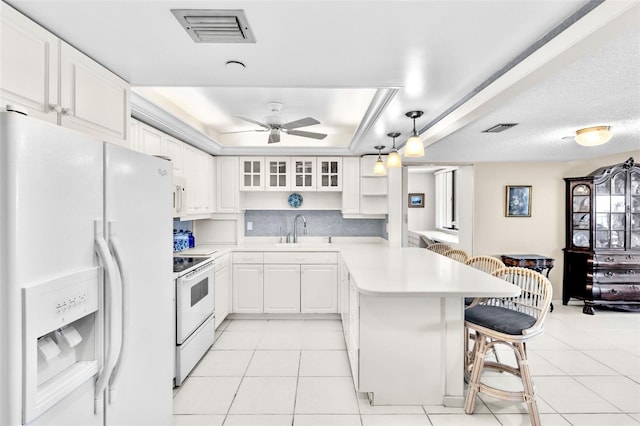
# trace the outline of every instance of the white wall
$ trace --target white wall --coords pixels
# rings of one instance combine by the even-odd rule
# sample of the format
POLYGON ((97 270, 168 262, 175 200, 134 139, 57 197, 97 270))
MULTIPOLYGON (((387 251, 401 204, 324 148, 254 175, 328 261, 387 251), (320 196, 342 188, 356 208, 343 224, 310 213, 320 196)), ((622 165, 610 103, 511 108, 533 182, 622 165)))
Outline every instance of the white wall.
POLYGON ((562 250, 565 246, 565 184, 562 178, 584 176, 601 167, 624 162, 631 156, 640 158, 640 150, 601 158, 559 163, 479 163, 474 166, 473 239, 473 255, 521 254, 530 253, 548 256, 555 259, 555 265, 549 276, 554 288, 553 300, 560 300, 562 292, 563 256, 562 250), (505 185, 532 185, 532 216, 527 218, 505 218, 505 185))
MULTIPOLYGON (((432 230, 435 226, 435 182, 433 172, 419 171, 413 171, 409 167, 407 186, 407 193, 425 193, 425 208, 410 208, 407 210, 408 230, 432 230)), ((403 200, 403 202, 408 203, 408 200, 403 200)))

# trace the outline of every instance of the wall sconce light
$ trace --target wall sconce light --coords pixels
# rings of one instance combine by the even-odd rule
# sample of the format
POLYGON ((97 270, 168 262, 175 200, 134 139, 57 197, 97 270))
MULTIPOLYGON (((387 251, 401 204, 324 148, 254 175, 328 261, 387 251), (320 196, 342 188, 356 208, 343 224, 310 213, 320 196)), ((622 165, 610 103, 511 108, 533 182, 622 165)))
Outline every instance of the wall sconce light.
POLYGON ((402 166, 402 161, 395 144, 395 139, 402 134, 399 132, 392 132, 387 134, 387 136, 393 138, 393 145, 391 151, 387 157, 386 168, 398 168, 402 166))
POLYGON ((580 129, 576 131, 575 141, 580 145, 589 147, 603 144, 607 142, 611 139, 612 135, 610 126, 595 126, 597 127, 592 127, 580 129))
POLYGON ((409 118, 413 119, 413 130, 410 137, 407 142, 404 148, 404 157, 424 157, 424 145, 422 140, 417 133, 415 125, 415 120, 423 115, 423 111, 411 111, 404 114, 409 118))
POLYGON ((383 176, 387 175, 386 174, 386 169, 384 163, 381 158, 381 150, 385 148, 385 146, 379 145, 374 147, 374 148, 378 150, 378 158, 375 163, 373 171, 374 175, 383 176))

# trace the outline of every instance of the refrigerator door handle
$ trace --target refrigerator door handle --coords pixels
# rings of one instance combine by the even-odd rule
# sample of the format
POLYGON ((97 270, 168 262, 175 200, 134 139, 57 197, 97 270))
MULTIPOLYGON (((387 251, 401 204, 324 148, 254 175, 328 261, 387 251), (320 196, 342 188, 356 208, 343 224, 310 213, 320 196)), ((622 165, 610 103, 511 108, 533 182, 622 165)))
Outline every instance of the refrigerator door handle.
POLYGON ((97 232, 95 238, 96 250, 105 269, 105 313, 108 312, 109 323, 108 328, 108 346, 103 366, 95 385, 94 406, 94 411, 98 413, 102 412, 103 400, 103 394, 105 390, 116 363, 118 354, 121 348, 121 341, 115 337, 122 328, 121 322, 122 318, 118 311, 118 307, 122 305, 122 289, 118 272, 114 261, 104 237, 101 232, 97 232))
POLYGON ((117 355, 113 371, 109 381, 109 403, 115 402, 115 393, 117 381, 119 373, 120 361, 122 356, 126 326, 126 318, 125 299, 128 287, 128 280, 126 270, 123 265, 122 250, 120 249, 121 245, 117 237, 115 222, 109 222, 109 247, 115 261, 116 268, 119 273, 121 288, 121 302, 119 306, 119 312, 121 319, 121 327, 117 336, 120 343, 120 349, 117 355))

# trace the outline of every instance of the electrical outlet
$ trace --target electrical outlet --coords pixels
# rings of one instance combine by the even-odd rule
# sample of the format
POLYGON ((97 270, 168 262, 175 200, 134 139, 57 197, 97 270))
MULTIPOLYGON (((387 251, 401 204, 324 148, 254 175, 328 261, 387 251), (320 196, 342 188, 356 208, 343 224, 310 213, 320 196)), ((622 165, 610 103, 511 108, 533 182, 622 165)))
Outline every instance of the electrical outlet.
POLYGON ((249 231, 253 230, 253 222, 247 222, 247 230, 249 231))

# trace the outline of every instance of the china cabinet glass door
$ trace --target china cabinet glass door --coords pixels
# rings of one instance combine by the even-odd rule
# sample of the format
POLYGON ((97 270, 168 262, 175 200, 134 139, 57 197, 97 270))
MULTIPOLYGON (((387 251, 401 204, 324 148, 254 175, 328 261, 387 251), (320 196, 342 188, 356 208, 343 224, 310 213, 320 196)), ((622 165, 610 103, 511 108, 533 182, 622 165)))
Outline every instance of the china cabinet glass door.
POLYGON ((591 189, 589 185, 585 184, 577 184, 572 191, 572 242, 575 247, 586 248, 590 248, 591 202, 591 189))
POLYGON ((626 221, 626 200, 627 172, 620 171, 607 180, 596 185, 595 209, 596 219, 596 234, 595 249, 625 249, 626 221))
POLYGON ((636 172, 631 172, 630 177, 630 213, 631 211, 630 226, 631 230, 630 235, 630 249, 640 249, 640 173, 636 172))

